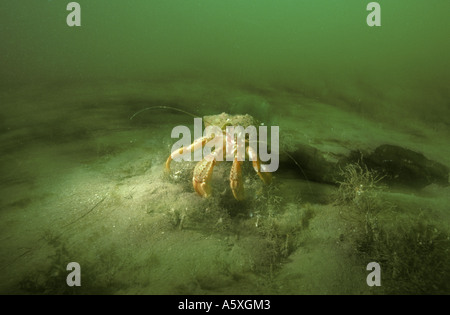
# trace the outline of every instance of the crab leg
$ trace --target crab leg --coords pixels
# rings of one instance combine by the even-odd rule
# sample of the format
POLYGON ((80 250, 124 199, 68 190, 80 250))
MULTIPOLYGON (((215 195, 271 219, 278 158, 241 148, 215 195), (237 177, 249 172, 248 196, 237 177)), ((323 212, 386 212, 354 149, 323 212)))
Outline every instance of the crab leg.
POLYGON ((248 146, 246 150, 250 160, 252 161, 253 168, 260 178, 265 184, 270 184, 271 180, 271 173, 269 172, 264 172, 264 166, 261 162, 257 155, 257 152, 250 146, 248 146))
POLYGON ((200 196, 205 197, 209 197, 211 194, 211 188, 209 184, 213 173, 213 169, 215 165, 219 162, 218 157, 223 154, 223 148, 219 148, 207 156, 200 162, 195 166, 193 176, 193 186, 195 190, 200 196))
POLYGON ((242 178, 242 161, 239 161, 237 157, 235 157, 231 170, 230 175, 230 187, 234 196, 236 200, 240 201, 244 199, 245 198, 244 191, 244 186, 242 178))
POLYGON ((204 147, 207 142, 212 138, 210 137, 203 137, 196 139, 192 144, 187 147, 182 147, 175 151, 171 153, 171 154, 166 161, 165 166, 165 170, 166 172, 170 172, 170 164, 172 160, 181 156, 186 152, 193 152, 204 147))

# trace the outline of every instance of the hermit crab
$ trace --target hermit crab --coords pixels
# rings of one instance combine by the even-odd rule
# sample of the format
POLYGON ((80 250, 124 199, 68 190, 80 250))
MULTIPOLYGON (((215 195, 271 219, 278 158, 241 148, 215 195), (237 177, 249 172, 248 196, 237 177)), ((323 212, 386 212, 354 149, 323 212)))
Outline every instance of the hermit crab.
POLYGON ((271 173, 267 165, 262 163, 260 158, 256 149, 255 140, 250 138, 247 133, 242 131, 250 127, 260 125, 251 115, 231 115, 223 113, 218 115, 204 116, 203 119, 206 129, 209 126, 215 127, 216 132, 199 138, 188 146, 182 147, 173 151, 167 159, 165 165, 165 171, 169 174, 171 162, 186 154, 201 150, 211 142, 214 141, 214 148, 197 163, 194 169, 192 182, 194 190, 202 197, 208 197, 212 195, 210 183, 212 176, 214 167, 221 161, 232 161, 232 164, 229 178, 231 190, 235 199, 241 202, 245 197, 242 170, 243 162, 248 158, 252 163, 253 168, 261 180, 266 184, 271 183, 271 173), (230 131, 235 127, 240 128, 237 133, 230 135, 230 131))

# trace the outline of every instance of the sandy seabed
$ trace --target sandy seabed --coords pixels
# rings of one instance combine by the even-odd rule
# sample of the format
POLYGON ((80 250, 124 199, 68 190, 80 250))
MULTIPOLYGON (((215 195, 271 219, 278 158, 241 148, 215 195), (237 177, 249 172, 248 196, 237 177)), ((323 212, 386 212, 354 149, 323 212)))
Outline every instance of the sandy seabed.
POLYGON ((428 158, 449 166, 448 141, 450 132, 445 125, 431 127, 421 122, 392 124, 392 116, 390 121, 375 120, 361 112, 345 110, 327 102, 286 91, 268 90, 264 93, 250 89, 191 82, 108 82, 89 85, 30 86, 2 91, 1 137, 0 230, 0 294, 14 294, 319 294, 450 293, 449 222, 450 189, 433 184, 419 190, 398 187, 381 189, 368 194, 363 208, 359 199, 340 203, 338 186, 304 180, 301 170, 282 169, 274 174, 273 184, 264 186, 248 164, 244 169, 247 200, 243 202, 234 201, 228 185, 229 161, 217 166, 212 181, 213 197, 204 200, 194 193, 191 183, 194 161, 174 164, 171 176, 164 175, 163 166, 175 140, 170 137, 172 128, 178 125, 193 126, 193 117, 171 110, 148 110, 130 120, 131 115, 151 105, 176 107, 201 116, 224 112, 250 114, 269 125, 280 126, 280 147, 285 150, 305 143, 336 156, 357 149, 370 150, 381 144, 394 144, 423 153, 428 158), (366 282, 368 262, 380 262, 382 287, 369 287, 366 282), (67 287, 67 264, 73 261, 81 265, 81 287, 67 287))

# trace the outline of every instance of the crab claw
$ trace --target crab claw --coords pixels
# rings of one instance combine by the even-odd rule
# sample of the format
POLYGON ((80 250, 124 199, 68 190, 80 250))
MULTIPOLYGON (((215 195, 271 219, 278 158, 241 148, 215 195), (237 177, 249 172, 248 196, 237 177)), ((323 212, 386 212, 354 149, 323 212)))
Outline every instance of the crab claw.
POLYGON ((215 164, 216 160, 210 160, 206 158, 199 162, 194 169, 193 182, 193 186, 195 190, 200 196, 205 197, 209 197, 211 194, 211 188, 209 184, 213 171, 215 164))
POLYGON ((193 182, 193 186, 195 190, 201 197, 205 197, 206 198, 210 196, 211 194, 211 190, 210 185, 206 182, 198 182, 194 177, 193 182))

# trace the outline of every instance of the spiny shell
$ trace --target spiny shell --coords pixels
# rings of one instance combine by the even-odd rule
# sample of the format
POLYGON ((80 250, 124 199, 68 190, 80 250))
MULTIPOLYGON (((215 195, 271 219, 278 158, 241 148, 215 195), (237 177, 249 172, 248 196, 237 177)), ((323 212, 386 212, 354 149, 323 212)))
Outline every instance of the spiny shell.
POLYGON ((232 126, 241 126, 245 128, 252 125, 256 127, 259 126, 259 122, 253 117, 247 114, 243 115, 230 115, 224 112, 223 113, 216 115, 204 116, 203 119, 205 126, 217 126, 221 128, 226 124, 232 126))

